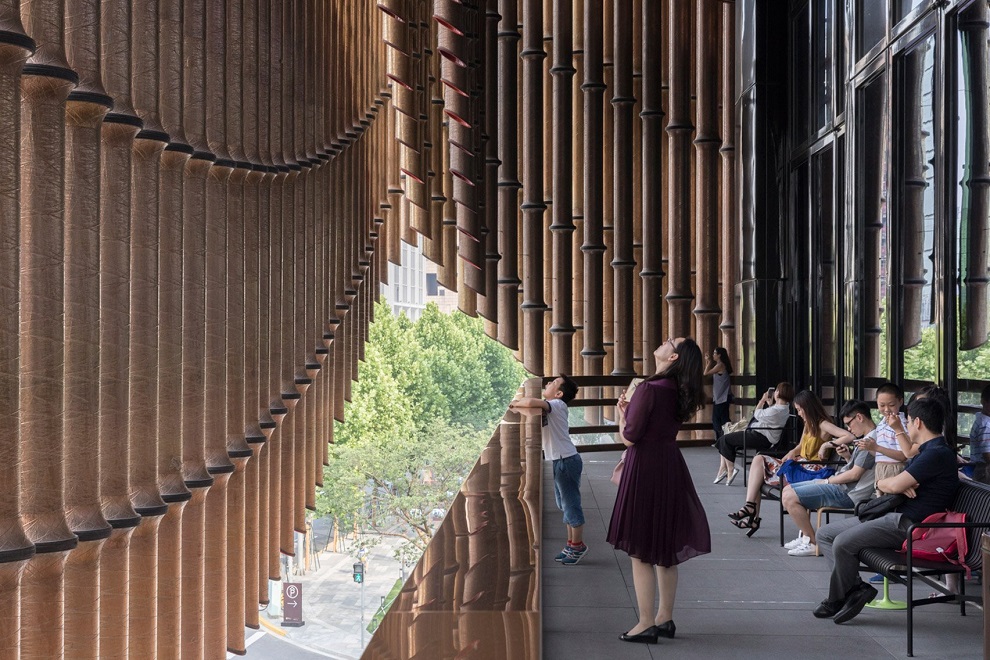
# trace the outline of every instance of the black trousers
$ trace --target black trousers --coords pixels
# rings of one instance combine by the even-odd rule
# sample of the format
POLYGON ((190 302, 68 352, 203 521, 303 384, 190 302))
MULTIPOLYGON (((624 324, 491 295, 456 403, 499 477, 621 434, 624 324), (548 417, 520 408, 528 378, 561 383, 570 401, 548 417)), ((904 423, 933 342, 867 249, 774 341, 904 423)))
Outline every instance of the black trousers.
POLYGON ((718 453, 730 461, 734 461, 737 455, 745 444, 747 451, 755 452, 767 449, 773 446, 770 442, 768 438, 758 431, 747 429, 747 430, 725 434, 720 437, 716 442, 716 446, 718 453))
POLYGON ((721 403, 713 404, 712 413, 712 423, 714 430, 716 439, 720 438, 724 434, 723 430, 723 426, 730 421, 729 414, 729 409, 730 405, 728 401, 721 403))

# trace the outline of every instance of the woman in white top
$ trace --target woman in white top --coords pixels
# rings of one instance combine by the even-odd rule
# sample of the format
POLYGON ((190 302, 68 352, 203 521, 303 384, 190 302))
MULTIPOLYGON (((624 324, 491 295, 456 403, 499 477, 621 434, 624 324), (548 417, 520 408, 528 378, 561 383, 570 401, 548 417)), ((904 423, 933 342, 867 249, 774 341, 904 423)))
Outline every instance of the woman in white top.
POLYGON ((753 413, 753 418, 746 430, 722 435, 715 444, 720 456, 719 470, 713 483, 718 483, 725 479, 727 485, 731 484, 739 471, 734 464, 737 453, 745 446, 747 450, 755 452, 768 449, 778 442, 790 414, 789 407, 795 393, 793 385, 788 382, 780 382, 777 386, 764 393, 753 413))
POLYGON ((731 388, 730 375, 733 371, 727 351, 724 347, 718 347, 713 350, 709 360, 708 368, 704 371, 704 376, 713 376, 713 384, 712 421, 716 440, 724 434, 723 427, 729 420, 729 409, 731 401, 731 388))

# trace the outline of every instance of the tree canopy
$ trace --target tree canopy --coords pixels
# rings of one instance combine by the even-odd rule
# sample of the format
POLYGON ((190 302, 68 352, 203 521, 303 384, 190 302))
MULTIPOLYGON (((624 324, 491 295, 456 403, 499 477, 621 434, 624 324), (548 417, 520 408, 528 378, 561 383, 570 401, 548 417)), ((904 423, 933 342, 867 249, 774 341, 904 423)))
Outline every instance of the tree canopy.
POLYGON ((318 500, 317 515, 334 517, 346 530, 356 525, 363 530, 406 537, 415 548, 422 550, 432 537, 436 509, 445 510, 470 470, 526 373, 509 351, 484 335, 482 322, 457 312, 445 315, 432 302, 415 324, 403 315, 395 316, 383 300, 375 306, 375 315, 350 402, 345 405, 345 421, 335 423, 333 447, 318 500))

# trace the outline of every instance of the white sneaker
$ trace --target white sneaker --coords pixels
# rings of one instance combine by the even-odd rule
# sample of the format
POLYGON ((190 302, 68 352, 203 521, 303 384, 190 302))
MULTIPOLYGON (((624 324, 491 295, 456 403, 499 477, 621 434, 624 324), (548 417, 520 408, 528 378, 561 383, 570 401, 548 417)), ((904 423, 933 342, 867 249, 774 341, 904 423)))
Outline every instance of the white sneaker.
POLYGON ((798 537, 787 543, 783 547, 786 549, 791 550, 799 547, 808 543, 810 539, 802 533, 800 531, 798 537))
POLYGON ((788 551, 788 555, 798 557, 816 556, 817 548, 815 544, 806 543, 788 551))

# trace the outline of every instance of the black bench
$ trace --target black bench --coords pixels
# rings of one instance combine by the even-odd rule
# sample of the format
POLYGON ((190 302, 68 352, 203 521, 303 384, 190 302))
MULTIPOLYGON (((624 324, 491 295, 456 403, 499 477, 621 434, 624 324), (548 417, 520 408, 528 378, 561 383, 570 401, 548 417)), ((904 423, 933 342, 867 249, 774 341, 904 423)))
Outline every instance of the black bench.
POLYGON ((981 534, 990 528, 990 486, 969 480, 962 480, 951 510, 966 514, 966 522, 961 524, 945 523, 914 523, 908 533, 909 550, 905 555, 896 550, 871 548, 862 550, 859 555, 860 562, 867 570, 880 573, 892 581, 906 585, 907 591, 907 656, 913 656, 913 608, 917 606, 945 602, 959 602, 960 612, 965 617, 967 601, 982 604, 982 595, 968 595, 965 591, 965 576, 966 568, 945 562, 926 561, 914 559, 911 553, 911 532, 917 528, 942 527, 965 527, 967 531, 968 552, 964 562, 972 571, 980 570, 982 565, 981 534), (918 579, 941 595, 914 599, 914 579, 918 579), (953 593, 936 576, 958 575, 959 593, 953 593))

